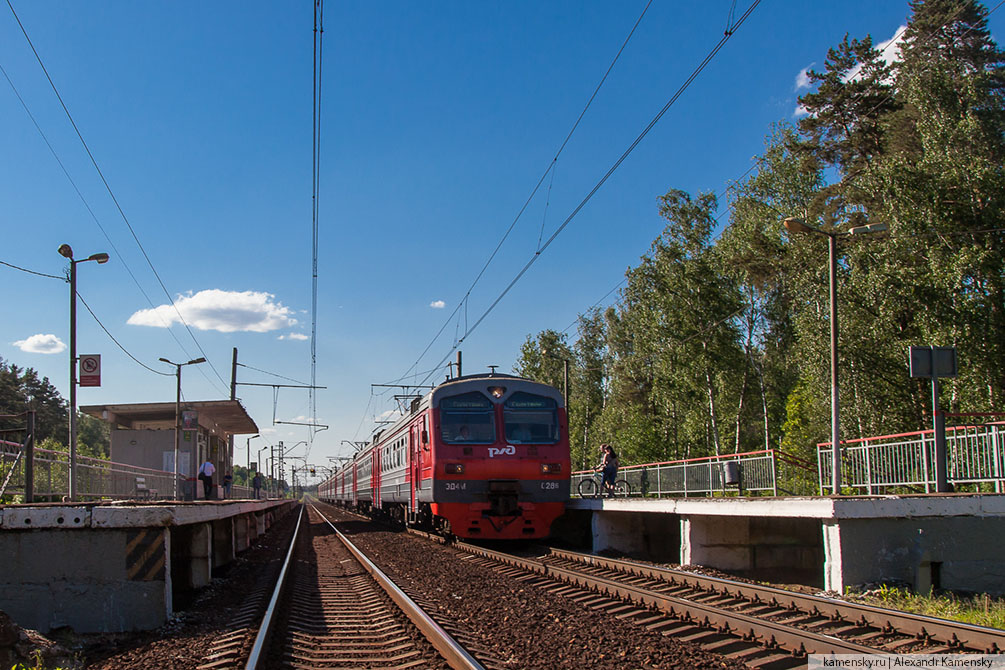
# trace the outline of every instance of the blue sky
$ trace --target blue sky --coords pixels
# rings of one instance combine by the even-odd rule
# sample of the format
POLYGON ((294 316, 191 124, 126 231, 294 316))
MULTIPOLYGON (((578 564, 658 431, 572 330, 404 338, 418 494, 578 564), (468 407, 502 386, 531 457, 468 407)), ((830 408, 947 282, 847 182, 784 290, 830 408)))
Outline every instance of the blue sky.
MULTIPOLYGON (((197 400, 227 397, 232 347, 245 365, 306 382, 310 380, 313 5, 309 2, 11 1, 118 202, 168 291, 161 288, 74 132, 7 5, 0 6, 0 63, 87 203, 83 203, 6 79, 0 77, 0 261, 58 276, 66 266, 56 247, 68 242, 79 258, 104 250, 112 261, 78 265, 80 294, 123 347, 149 367, 171 373, 157 358, 185 361, 202 353, 166 305, 175 300, 212 365, 185 368, 183 396, 197 400)), ((370 384, 393 381, 407 372, 446 321, 520 210, 644 8, 646 2, 387 2, 328 2, 324 22, 317 367, 317 416, 329 429, 312 436, 311 461, 349 451, 340 441, 366 439, 374 417, 395 408, 386 388, 372 396, 370 384)), ((905 22, 909 7, 902 1, 795 2, 766 0, 517 285, 461 346, 468 374, 495 365, 509 373, 524 337, 546 328, 563 329, 617 285, 662 229, 656 198, 671 188, 720 193, 752 165, 772 122, 794 118, 799 72, 822 62, 845 34, 888 41, 905 22)), ((732 1, 682 2, 655 0, 550 175, 460 312, 414 369, 429 372, 450 350, 455 336, 476 320, 620 156, 724 34, 732 1)), ((68 290, 65 283, 0 266, 4 323, 0 357, 36 369, 67 395, 68 290)), ((79 390, 78 404, 168 401, 174 398, 174 378, 150 373, 120 352, 81 305, 78 315, 78 353, 101 353, 104 386, 79 390)), ((308 440, 307 428, 272 423, 302 420, 310 413, 307 392, 242 387, 237 392, 263 432, 251 445, 308 440)), ((291 383, 242 367, 240 382, 291 383)), ((1000 36, 1003 17, 994 13, 991 31, 1000 36)), ((242 438, 235 460, 246 460, 242 438)), ((735 17, 750 5, 740 0, 735 17)))

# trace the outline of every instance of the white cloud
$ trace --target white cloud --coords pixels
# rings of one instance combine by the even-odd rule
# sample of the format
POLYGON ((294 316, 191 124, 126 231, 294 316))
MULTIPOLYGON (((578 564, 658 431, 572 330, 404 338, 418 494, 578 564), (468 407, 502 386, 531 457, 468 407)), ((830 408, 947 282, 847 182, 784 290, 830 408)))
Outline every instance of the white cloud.
POLYGON ((309 339, 309 336, 299 333, 293 332, 286 335, 281 335, 276 339, 283 340, 291 340, 304 341, 309 339))
POLYGON ((809 112, 802 104, 798 104, 792 115, 793 119, 800 119, 804 117, 809 116, 809 112))
POLYGON ((35 334, 26 339, 13 342, 14 346, 18 347, 21 351, 29 353, 48 354, 57 354, 62 352, 66 349, 66 345, 55 335, 51 334, 35 334))
MULTIPOLYGON (((904 40, 904 35, 906 31, 906 26, 900 26, 891 38, 875 45, 875 47, 880 53, 880 58, 887 66, 892 65, 900 60, 901 56, 900 50, 904 40)), ((847 82, 855 80, 859 75, 861 71, 861 66, 856 66, 843 77, 843 81, 847 82)))
POLYGON ((431 302, 429 306, 435 309, 441 309, 445 308, 446 303, 442 300, 436 300, 431 302))
POLYGON ((298 321, 292 317, 293 310, 275 302, 273 294, 250 291, 240 292, 211 289, 178 297, 173 305, 162 305, 155 308, 137 311, 128 320, 128 324, 165 328, 179 321, 179 311, 186 323, 200 330, 215 330, 221 332, 236 332, 240 331, 267 332, 295 325, 298 321))
POLYGON ((811 86, 811 81, 808 74, 809 70, 816 64, 812 62, 810 65, 800 71, 797 75, 795 82, 795 86, 794 90, 797 91, 810 88, 811 86))

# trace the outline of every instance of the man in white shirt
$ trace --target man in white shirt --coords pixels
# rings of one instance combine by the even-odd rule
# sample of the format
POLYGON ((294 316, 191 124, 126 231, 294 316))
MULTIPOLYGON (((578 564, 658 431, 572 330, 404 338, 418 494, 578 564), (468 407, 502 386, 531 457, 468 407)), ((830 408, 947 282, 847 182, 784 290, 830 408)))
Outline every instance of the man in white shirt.
POLYGON ((215 466, 208 460, 200 466, 198 473, 198 478, 202 481, 204 488, 204 496, 206 499, 210 499, 212 488, 212 477, 215 471, 215 466))

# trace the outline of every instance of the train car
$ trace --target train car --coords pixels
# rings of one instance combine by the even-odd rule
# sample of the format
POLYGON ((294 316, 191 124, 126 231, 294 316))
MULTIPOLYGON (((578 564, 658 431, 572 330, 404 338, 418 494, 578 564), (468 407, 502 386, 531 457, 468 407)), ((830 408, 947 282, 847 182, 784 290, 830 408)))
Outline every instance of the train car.
POLYGON ((409 525, 433 527, 461 538, 526 539, 547 537, 554 520, 563 513, 570 491, 570 463, 567 414, 560 391, 550 386, 511 375, 486 374, 461 377, 446 381, 412 403, 407 414, 375 436, 319 488, 322 498, 366 511, 378 511, 409 525))

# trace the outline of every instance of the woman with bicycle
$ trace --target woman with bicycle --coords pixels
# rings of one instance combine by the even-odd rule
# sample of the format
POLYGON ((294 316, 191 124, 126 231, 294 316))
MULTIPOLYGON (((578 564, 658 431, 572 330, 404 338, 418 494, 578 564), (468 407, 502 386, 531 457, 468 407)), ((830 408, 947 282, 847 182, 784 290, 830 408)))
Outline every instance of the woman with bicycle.
POLYGON ((606 443, 601 445, 602 459, 601 463, 597 467, 598 470, 602 470, 602 483, 601 481, 602 492, 609 497, 614 497, 615 489, 615 481, 618 468, 618 457, 612 446, 606 443))

